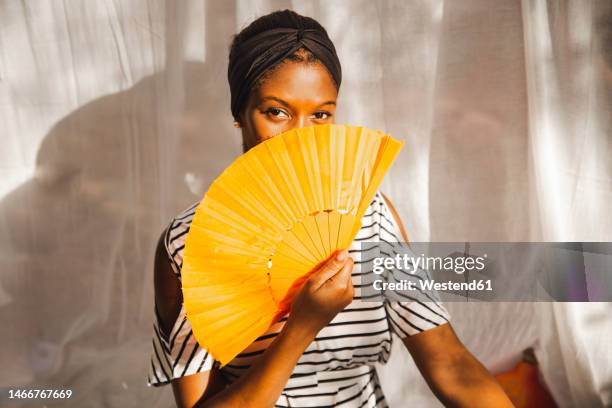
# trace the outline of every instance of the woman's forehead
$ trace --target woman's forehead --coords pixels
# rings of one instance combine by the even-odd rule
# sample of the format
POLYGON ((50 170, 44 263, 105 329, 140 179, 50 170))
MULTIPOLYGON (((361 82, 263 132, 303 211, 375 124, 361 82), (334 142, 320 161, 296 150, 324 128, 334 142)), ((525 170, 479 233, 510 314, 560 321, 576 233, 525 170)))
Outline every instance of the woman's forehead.
POLYGON ((318 62, 284 62, 270 73, 258 88, 255 96, 261 101, 263 98, 272 97, 278 98, 291 104, 296 103, 310 103, 319 105, 328 102, 337 100, 337 90, 334 82, 331 76, 323 65, 318 62))

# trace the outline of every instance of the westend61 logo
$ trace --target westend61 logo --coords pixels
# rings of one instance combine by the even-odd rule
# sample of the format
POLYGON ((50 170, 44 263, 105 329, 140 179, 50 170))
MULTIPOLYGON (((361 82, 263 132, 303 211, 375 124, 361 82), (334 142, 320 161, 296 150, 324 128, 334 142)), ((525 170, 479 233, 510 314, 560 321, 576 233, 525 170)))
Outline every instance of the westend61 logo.
POLYGON ((413 274, 417 273, 418 269, 453 271, 458 274, 462 274, 468 271, 482 271, 485 267, 485 262, 487 255, 473 257, 469 256, 460 256, 454 257, 448 256, 444 257, 436 256, 425 256, 425 253, 420 256, 415 256, 404 253, 405 254, 397 254, 393 257, 377 257, 373 259, 373 273, 380 275, 386 271, 391 271, 397 269, 413 274))

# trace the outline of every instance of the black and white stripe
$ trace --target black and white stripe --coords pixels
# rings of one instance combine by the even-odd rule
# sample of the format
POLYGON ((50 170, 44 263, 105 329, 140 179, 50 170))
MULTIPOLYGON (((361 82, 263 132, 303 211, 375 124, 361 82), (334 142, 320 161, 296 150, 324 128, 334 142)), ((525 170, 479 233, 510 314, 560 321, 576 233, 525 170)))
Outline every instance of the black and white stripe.
MULTIPOLYGON (((362 218, 362 227, 350 249, 351 256, 355 259, 353 282, 355 289, 354 301, 335 317, 326 327, 322 329, 300 358, 277 403, 277 407, 317 406, 322 407, 387 407, 374 365, 377 361, 384 364, 388 361, 394 334, 401 338, 407 337, 435 327, 448 321, 449 315, 440 302, 426 302, 415 299, 400 302, 380 301, 370 301, 361 294, 361 276, 368 272, 361 269, 376 253, 361 249, 361 242, 394 242, 402 241, 400 228, 379 191, 362 218)), ((193 335, 190 324, 182 307, 169 338, 165 339, 156 320, 155 324, 148 385, 162 385, 176 378, 210 370, 215 362, 211 355, 199 346, 193 335)), ((280 331, 287 318, 283 318, 255 341, 233 360, 221 369, 222 375, 229 381, 233 381, 242 375, 257 360, 280 331)), ((174 219, 167 229, 165 240, 166 250, 179 279, 185 240, 197 206, 197 202, 174 219)))

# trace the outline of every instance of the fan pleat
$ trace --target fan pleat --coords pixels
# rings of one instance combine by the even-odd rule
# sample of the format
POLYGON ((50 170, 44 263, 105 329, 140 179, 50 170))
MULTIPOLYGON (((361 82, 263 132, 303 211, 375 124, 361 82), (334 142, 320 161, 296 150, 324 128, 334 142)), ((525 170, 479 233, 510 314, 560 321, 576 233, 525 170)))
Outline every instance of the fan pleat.
POLYGON ((256 156, 248 164, 242 163, 237 167, 235 176, 242 181, 240 188, 251 195, 256 202, 257 208, 265 208, 270 216, 280 221, 282 226, 287 226, 291 224, 293 220, 291 216, 286 209, 285 201, 278 192, 277 188, 270 179, 268 174, 262 167, 256 156))
POLYGON ((230 229, 230 233, 238 235, 243 234, 251 236, 257 233, 265 232, 266 234, 260 236, 260 239, 265 241, 274 242, 273 238, 268 238, 268 234, 273 233, 274 230, 258 222, 253 218, 244 217, 240 212, 234 211, 217 201, 211 197, 209 204, 209 212, 206 217, 198 217, 191 225, 195 227, 216 229, 225 227, 230 229))
MULTIPOLYGON (((361 213, 365 213, 366 208, 372 200, 384 176, 397 156, 404 142, 399 142, 387 136, 384 144, 378 153, 375 166, 369 185, 363 195, 363 201, 360 206, 359 211, 361 213)), ((358 228, 354 230, 355 235, 357 234, 358 228)))
POLYGON ((338 211, 332 211, 328 213, 329 230, 330 240, 330 246, 333 248, 340 248, 339 241, 339 236, 341 220, 342 216, 338 211))
POLYGON ((334 208, 332 204, 333 190, 330 150, 330 145, 329 140, 322 133, 326 128, 312 128, 314 142, 317 152, 319 166, 319 178, 322 197, 322 209, 327 209, 334 208))
POLYGON ((329 220, 329 211, 323 211, 315 214, 314 220, 316 227, 319 233, 320 241, 323 247, 323 250, 326 258, 330 256, 334 248, 331 247, 330 243, 329 220))
POLYGON ((302 214, 305 210, 303 203, 303 198, 298 194, 293 193, 298 185, 296 182, 297 177, 293 169, 288 163, 288 158, 285 151, 280 150, 277 148, 272 149, 268 146, 262 153, 258 159, 261 164, 266 170, 270 179, 270 183, 274 185, 278 189, 278 193, 287 208, 291 220, 294 220, 298 214, 302 214), (278 150, 277 154, 273 153, 278 150))
MULTIPOLYGON (((310 265, 317 260, 316 254, 309 249, 299 238, 295 230, 289 232, 284 236, 283 240, 279 243, 274 255, 275 258, 282 256, 285 256, 292 259, 301 264, 310 265)), ((299 228, 304 228, 300 226, 299 228)))
POLYGON ((289 146, 296 143, 297 133, 289 134, 287 138, 272 138, 267 147, 279 169, 279 174, 283 175, 288 186, 288 195, 295 200, 296 206, 299 210, 298 214, 306 214, 308 211, 307 192, 302 190, 302 185, 300 179, 302 176, 294 164, 290 153, 289 146))
POLYGON ((304 230, 307 236, 303 238, 304 241, 308 239, 312 245, 316 252, 317 259, 325 258, 326 254, 322 242, 323 237, 321 236, 320 232, 317 227, 314 217, 307 217, 298 225, 304 228, 299 230, 300 232, 304 230))
POLYGON ((269 289, 266 281, 262 281, 259 285, 244 289, 238 295, 234 293, 228 293, 226 287, 220 287, 205 282, 210 288, 195 287, 191 288, 186 288, 186 292, 189 296, 189 302, 190 312, 191 314, 214 310, 218 312, 221 310, 227 310, 227 307, 237 307, 246 306, 255 299, 264 298, 259 303, 263 305, 267 304, 270 300, 264 299, 269 289))
POLYGON ((263 225, 267 225, 271 228, 278 230, 282 230, 285 226, 282 221, 275 216, 273 212, 269 209, 260 205, 256 197, 254 197, 249 187, 251 187, 230 178, 228 176, 226 182, 214 187, 212 195, 218 202, 228 202, 231 208, 235 208, 235 211, 240 211, 251 216, 259 223, 263 225), (240 203, 235 197, 240 197, 240 203), (240 195, 235 194, 240 191, 240 195))
MULTIPOLYGON (((250 167, 241 169, 245 172, 245 188, 252 189, 260 193, 260 204, 269 208, 282 217, 284 225, 290 225, 295 218, 295 212, 291 207, 287 205, 287 201, 284 197, 286 196, 280 188, 282 185, 283 177, 273 172, 272 169, 267 168, 259 157, 255 157, 250 163, 250 167)), ((262 155, 265 156, 265 151, 262 155)))

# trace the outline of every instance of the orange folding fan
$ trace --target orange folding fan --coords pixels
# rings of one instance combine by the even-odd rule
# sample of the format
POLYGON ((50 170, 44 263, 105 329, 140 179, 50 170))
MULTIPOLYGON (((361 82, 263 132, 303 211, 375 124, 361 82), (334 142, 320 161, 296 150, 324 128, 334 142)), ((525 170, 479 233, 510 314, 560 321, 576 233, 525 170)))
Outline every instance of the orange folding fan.
POLYGON ((186 241, 181 274, 184 306, 195 336, 201 346, 223 365, 230 361, 289 310, 293 298, 308 274, 337 250, 349 247, 361 226, 361 219, 372 200, 383 178, 403 144, 385 134, 362 127, 339 125, 320 125, 291 130, 263 142, 241 156, 214 181, 196 210, 186 241))

